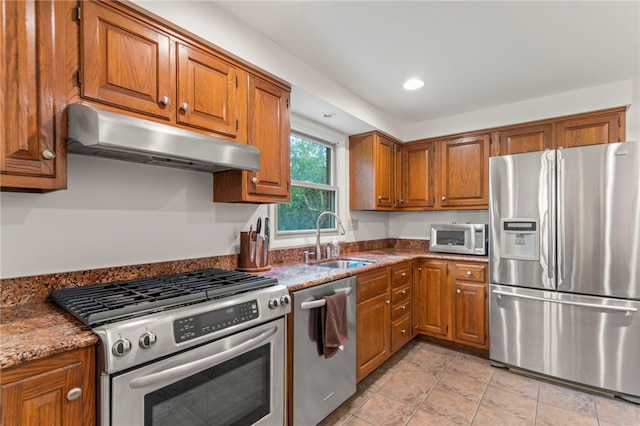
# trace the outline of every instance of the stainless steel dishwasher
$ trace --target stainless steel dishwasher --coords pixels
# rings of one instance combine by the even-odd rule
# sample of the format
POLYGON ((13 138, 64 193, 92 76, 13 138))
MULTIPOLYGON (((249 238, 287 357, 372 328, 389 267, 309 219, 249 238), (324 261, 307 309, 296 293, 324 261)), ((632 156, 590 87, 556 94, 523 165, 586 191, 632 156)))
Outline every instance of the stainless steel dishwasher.
POLYGON ((307 426, 317 424, 356 392, 356 281, 355 277, 349 277, 292 293, 294 304, 293 308, 294 320, 293 367, 293 417, 295 426, 307 426), (348 341, 343 345, 344 349, 328 359, 319 354, 317 344, 314 338, 315 311, 326 302, 320 298, 340 292, 347 292, 348 341))

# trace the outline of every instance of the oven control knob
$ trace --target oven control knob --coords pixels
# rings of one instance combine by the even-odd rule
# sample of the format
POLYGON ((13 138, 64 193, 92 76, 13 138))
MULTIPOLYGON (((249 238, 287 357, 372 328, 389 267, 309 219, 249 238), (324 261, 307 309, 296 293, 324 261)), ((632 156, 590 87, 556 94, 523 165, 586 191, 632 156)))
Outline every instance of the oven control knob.
POLYGON ((120 338, 122 339, 117 340, 112 347, 112 353, 117 357, 121 357, 127 354, 131 349, 131 343, 128 339, 124 338, 120 338))
POLYGON ((139 346, 144 349, 148 349, 155 345, 156 341, 156 336, 153 332, 148 331, 146 332, 140 336, 139 341, 139 346))
POLYGON ((280 299, 280 305, 283 306, 287 305, 289 304, 291 300, 289 295, 282 295, 280 299))
POLYGON ((274 298, 271 298, 268 303, 269 308, 274 309, 275 309, 278 307, 279 303, 278 299, 274 298))

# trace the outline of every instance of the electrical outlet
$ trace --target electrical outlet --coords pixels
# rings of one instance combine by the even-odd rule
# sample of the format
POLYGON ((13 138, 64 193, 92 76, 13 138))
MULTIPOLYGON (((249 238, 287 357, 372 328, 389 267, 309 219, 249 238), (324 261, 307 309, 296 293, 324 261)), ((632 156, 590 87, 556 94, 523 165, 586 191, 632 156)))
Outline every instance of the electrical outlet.
POLYGON ((359 226, 359 222, 358 219, 350 219, 348 225, 348 230, 350 231, 354 231, 358 230, 359 226))

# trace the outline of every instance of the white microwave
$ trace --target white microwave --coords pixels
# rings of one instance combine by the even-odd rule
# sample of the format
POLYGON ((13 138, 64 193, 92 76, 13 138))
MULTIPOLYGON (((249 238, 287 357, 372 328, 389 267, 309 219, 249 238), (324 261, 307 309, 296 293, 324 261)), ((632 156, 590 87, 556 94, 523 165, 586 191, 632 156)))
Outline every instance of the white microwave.
POLYGON ((431 225, 430 240, 430 250, 433 252, 438 252, 462 254, 477 255, 487 255, 488 249, 488 224, 463 224, 441 223, 431 225))

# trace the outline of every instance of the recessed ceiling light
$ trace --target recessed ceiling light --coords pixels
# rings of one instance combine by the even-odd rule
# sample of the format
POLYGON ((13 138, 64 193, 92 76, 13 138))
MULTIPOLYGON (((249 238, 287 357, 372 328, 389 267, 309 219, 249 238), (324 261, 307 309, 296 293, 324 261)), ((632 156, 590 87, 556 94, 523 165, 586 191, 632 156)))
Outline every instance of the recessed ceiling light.
POLYGON ((415 90, 420 88, 424 86, 424 82, 418 79, 414 78, 413 78, 406 81, 403 86, 405 90, 415 90))
POLYGON ((327 119, 335 117, 336 114, 331 112, 325 112, 327 113, 323 113, 322 116, 323 118, 327 119))

